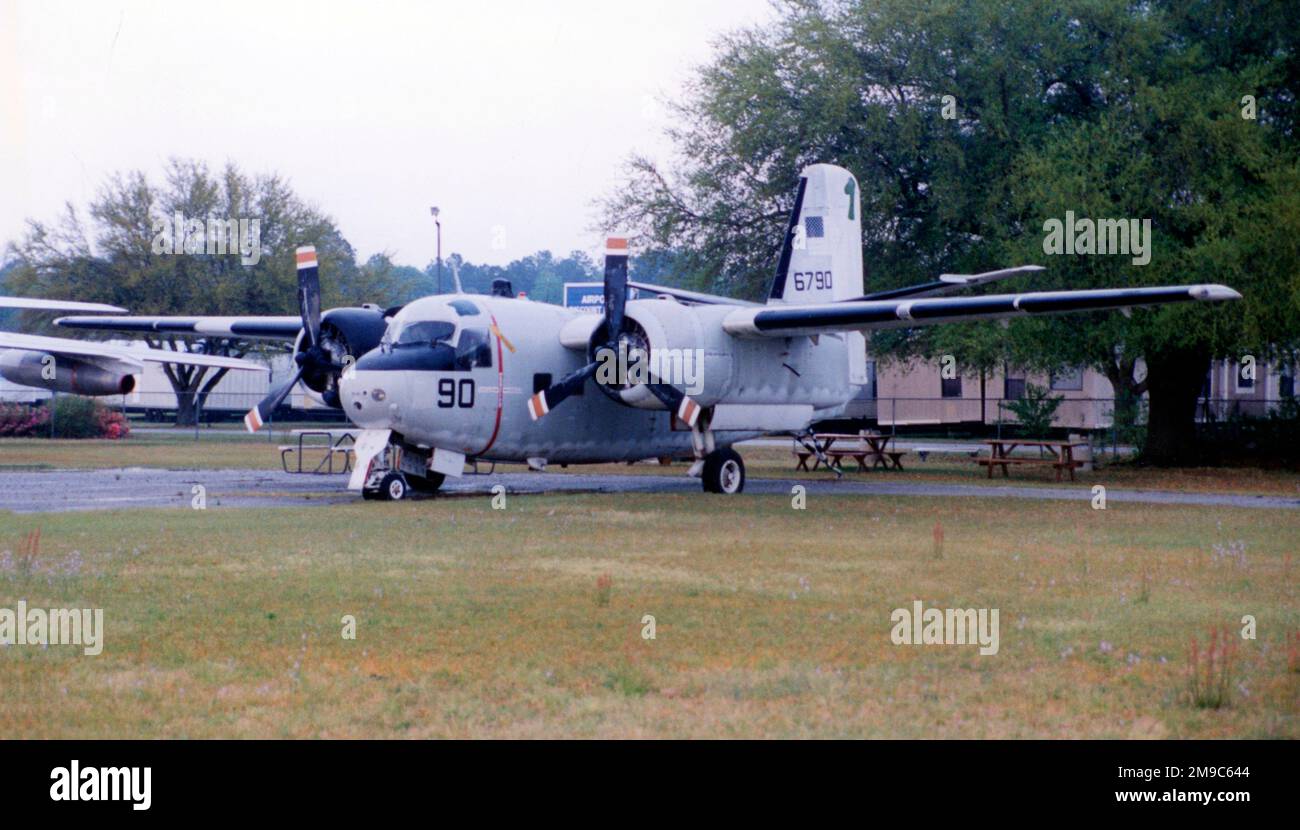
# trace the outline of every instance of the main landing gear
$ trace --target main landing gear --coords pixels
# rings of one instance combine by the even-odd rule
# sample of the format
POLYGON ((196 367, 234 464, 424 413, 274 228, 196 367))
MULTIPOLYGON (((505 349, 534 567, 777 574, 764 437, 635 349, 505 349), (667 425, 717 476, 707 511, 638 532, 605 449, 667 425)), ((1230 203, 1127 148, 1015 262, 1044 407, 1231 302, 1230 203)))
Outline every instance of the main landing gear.
POLYGON ((711 428, 712 409, 705 409, 700 415, 692 430, 692 443, 696 459, 689 471, 689 475, 701 477, 704 492, 732 495, 742 492, 745 480, 744 462, 740 455, 731 447, 717 448, 711 428))
POLYGON ((745 472, 743 460, 735 450, 728 447, 714 451, 705 456, 702 472, 703 489, 707 492, 731 495, 742 492, 745 481, 745 472))

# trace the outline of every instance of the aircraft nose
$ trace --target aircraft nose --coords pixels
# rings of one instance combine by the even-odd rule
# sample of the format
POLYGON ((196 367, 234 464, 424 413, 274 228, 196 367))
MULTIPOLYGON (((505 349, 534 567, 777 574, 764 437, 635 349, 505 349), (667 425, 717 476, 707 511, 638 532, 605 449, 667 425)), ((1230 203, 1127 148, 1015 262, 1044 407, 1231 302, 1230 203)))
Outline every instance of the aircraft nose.
POLYGON ((394 373, 364 368, 364 357, 339 377, 340 402, 349 420, 365 429, 391 428, 398 410, 397 390, 395 384, 398 379, 394 373))

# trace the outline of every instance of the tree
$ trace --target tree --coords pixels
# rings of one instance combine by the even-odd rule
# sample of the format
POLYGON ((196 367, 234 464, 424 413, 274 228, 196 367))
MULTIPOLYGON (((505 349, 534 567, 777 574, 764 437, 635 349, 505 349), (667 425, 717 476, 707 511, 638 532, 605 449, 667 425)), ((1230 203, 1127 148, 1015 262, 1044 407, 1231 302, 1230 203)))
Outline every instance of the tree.
MULTIPOLYGON (((460 254, 453 253, 444 264, 446 269, 459 268, 463 290, 472 293, 490 293, 493 280, 501 278, 508 279, 514 291, 526 293, 531 299, 544 302, 562 303, 562 283, 598 280, 600 276, 589 256, 583 251, 573 251, 561 260, 547 249, 511 262, 507 266, 479 265, 467 262, 460 254)), ((435 280, 436 263, 431 263, 424 273, 435 280)), ((451 290, 449 281, 446 290, 451 290)))
MULTIPOLYGON (((172 159, 159 185, 139 171, 110 176, 88 208, 90 227, 71 203, 55 226, 29 219, 26 235, 8 249, 16 266, 7 279, 14 293, 113 303, 147 315, 277 315, 297 312, 295 247, 309 243, 317 247, 325 305, 354 301, 388 278, 386 260, 373 260, 358 270, 352 249, 329 217, 304 202, 283 179, 273 174, 249 176, 230 163, 214 175, 202 161, 172 159), (214 241, 228 227, 211 222, 240 219, 257 220, 257 234, 248 227, 249 257, 240 256, 239 239, 227 240, 224 254, 214 241), (172 226, 177 213, 202 234, 196 245, 176 251, 176 239, 195 240, 193 233, 182 237, 172 226)), ((164 371, 178 399, 178 424, 193 423, 204 398, 224 376, 225 369, 164 364, 164 371)), ((243 356, 251 344, 231 338, 208 337, 198 338, 162 334, 145 337, 150 346, 180 351, 192 349, 228 356, 243 356)))
POLYGON ((1056 411, 1065 400, 1063 396, 1051 394, 1047 388, 1028 382, 1021 398, 1005 402, 1003 408, 1016 416, 1016 420, 1020 426, 1024 436, 1031 438, 1047 438, 1053 423, 1056 411))
POLYGON ((1225 307, 1168 307, 1117 314, 915 329, 872 336, 872 350, 885 357, 954 355, 964 370, 986 371, 1001 362, 1037 370, 1084 364, 1106 371, 1120 395, 1150 395, 1150 434, 1143 457, 1158 464, 1188 461, 1196 400, 1210 358, 1291 348, 1300 336, 1300 254, 1296 243, 1300 61, 1288 3, 1270 0, 1241 4, 1084 0, 1064 6, 1044 0, 1007 4, 945 0, 794 0, 774 26, 731 34, 688 87, 670 134, 678 154, 669 167, 641 155, 629 160, 629 184, 604 201, 607 225, 633 228, 653 245, 680 252, 677 272, 698 285, 756 300, 768 286, 800 168, 816 160, 841 164, 858 175, 863 207, 863 249, 872 287, 885 288, 925 281, 942 272, 972 272, 1021 262, 1042 262, 1049 271, 992 290, 1046 289, 1220 281, 1241 288, 1247 299, 1225 307), (1150 264, 1135 265, 1129 256, 1049 256, 1044 249, 1045 222, 1069 211, 1083 217, 1150 219, 1153 239, 1150 264), (1243 117, 1246 95, 1252 96, 1257 118, 1243 117))

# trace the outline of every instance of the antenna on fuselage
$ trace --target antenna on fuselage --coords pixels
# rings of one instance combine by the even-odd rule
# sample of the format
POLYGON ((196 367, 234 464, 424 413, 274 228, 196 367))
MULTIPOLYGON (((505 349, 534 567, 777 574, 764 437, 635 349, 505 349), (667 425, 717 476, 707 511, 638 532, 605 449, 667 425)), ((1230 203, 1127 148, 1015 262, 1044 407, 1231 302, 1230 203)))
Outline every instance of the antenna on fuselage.
POLYGON ((459 295, 464 293, 461 283, 458 265, 454 258, 449 263, 451 268, 454 286, 454 293, 459 295))

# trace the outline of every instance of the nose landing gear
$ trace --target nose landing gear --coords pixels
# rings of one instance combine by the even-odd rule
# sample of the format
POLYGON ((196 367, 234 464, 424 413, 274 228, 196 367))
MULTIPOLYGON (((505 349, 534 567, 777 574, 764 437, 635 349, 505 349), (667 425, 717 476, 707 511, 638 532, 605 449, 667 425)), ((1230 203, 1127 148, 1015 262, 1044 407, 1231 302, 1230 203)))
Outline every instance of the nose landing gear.
POLYGON ((381 477, 377 485, 363 487, 362 492, 363 498, 369 500, 399 501, 405 498, 411 489, 404 475, 398 472, 388 472, 381 477))
POLYGON ((428 456, 417 449, 405 447, 399 444, 389 443, 365 462, 367 466, 360 487, 363 498, 369 500, 398 501, 407 498, 411 493, 432 494, 442 486, 445 475, 429 469, 428 456))

